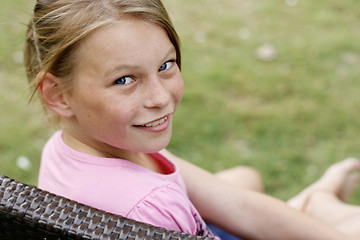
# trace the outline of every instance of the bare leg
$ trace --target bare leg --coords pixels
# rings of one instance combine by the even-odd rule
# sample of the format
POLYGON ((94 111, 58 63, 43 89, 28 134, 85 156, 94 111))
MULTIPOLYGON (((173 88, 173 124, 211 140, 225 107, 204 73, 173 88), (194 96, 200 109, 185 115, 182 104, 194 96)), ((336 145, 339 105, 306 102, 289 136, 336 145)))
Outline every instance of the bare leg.
POLYGON ((333 194, 329 192, 322 192, 320 191, 312 195, 307 208, 306 211, 308 214, 332 226, 345 233, 350 234, 356 236, 360 236, 360 207, 352 205, 346 204, 340 200, 333 194))
POLYGON ((308 187, 299 194, 292 198, 287 202, 289 206, 299 210, 303 209, 310 196, 315 192, 321 191, 325 191, 329 192, 333 194, 343 201, 347 201, 353 192, 357 185, 358 181, 358 172, 360 169, 360 163, 358 159, 352 158, 348 158, 329 167, 323 176, 317 181, 308 187))
POLYGON ((255 169, 248 167, 243 166, 240 166, 222 171, 215 174, 215 175, 218 179, 238 188, 247 189, 259 192, 263 192, 264 190, 263 184, 262 181, 261 176, 255 169))
POLYGON ((360 236, 360 207, 343 203, 350 197, 357 185, 358 175, 360 168, 360 163, 357 159, 351 158, 335 164, 330 167, 320 179, 293 198, 288 201, 289 206, 301 210, 318 219, 333 226, 338 229, 348 234, 360 236))

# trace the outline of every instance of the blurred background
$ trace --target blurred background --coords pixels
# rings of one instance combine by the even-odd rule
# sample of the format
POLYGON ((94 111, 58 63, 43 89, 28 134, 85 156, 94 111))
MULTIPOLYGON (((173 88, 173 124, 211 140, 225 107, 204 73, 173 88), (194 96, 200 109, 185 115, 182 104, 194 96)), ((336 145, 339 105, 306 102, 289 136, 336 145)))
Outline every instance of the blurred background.
MULTIPOLYGON (((356 0, 339 1, 331 0, 273 0, 163 0, 182 40, 183 74, 185 85, 184 99, 175 116, 174 133, 169 149, 180 156, 213 172, 237 165, 247 165, 257 168, 262 174, 267 193, 282 199, 287 199, 318 178, 330 164, 350 156, 360 157, 360 2, 356 0)), ((47 139, 54 131, 46 123, 40 104, 36 102, 27 103, 30 95, 22 61, 22 51, 25 31, 35 0, 0 0, 0 173, 36 185, 41 150, 47 139)), ((360 204, 360 188, 350 201, 360 204)))

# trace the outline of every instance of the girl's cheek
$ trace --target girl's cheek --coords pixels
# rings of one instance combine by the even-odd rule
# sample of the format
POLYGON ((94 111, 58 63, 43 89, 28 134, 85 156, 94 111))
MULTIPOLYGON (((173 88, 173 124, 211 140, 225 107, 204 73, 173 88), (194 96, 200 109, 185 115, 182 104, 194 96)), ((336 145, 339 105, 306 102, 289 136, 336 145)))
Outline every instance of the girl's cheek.
POLYGON ((182 78, 179 84, 178 91, 177 96, 178 94, 178 102, 180 102, 182 98, 184 89, 184 84, 182 78))

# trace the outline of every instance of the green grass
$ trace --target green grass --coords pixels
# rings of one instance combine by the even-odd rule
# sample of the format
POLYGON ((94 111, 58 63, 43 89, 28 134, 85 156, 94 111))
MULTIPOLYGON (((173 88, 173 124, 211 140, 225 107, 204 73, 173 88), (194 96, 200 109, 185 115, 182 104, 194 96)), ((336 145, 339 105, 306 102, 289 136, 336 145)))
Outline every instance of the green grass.
MULTIPOLYGON (((178 1, 166 0, 165 3, 182 40, 183 62, 183 76, 185 83, 184 97, 175 118, 174 136, 169 147, 173 152, 211 171, 216 171, 236 165, 249 165, 258 169, 263 176, 267 192, 280 198, 287 199, 320 176, 328 165, 349 156, 360 157, 360 130, 359 126, 360 116, 360 23, 360 2, 355 0, 343 1, 312 1, 308 0, 298 1, 296 6, 290 7, 283 1, 185 0, 178 1), (256 58, 257 49, 266 43, 276 49, 276 58, 267 61, 256 58)), ((33 1, 23 0, 2 0, 0 20, 0 151, 2 155, 0 163, 1 172, 35 185, 37 177, 41 148, 51 132, 44 123, 41 108, 33 104, 28 105, 27 83, 22 65, 12 59, 22 48, 24 32, 33 1), (18 156, 27 156, 33 164, 31 171, 20 170, 15 163, 18 156)), ((359 204, 360 190, 351 201, 359 204)))

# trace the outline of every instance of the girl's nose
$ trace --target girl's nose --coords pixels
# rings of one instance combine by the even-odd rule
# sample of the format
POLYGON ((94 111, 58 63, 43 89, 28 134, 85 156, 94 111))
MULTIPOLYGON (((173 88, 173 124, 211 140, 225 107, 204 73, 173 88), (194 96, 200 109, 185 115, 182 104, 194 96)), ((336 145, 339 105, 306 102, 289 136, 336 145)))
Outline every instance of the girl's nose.
POLYGON ((171 99, 171 95, 169 90, 166 85, 166 80, 164 80, 158 77, 152 77, 148 82, 148 84, 144 87, 146 88, 144 91, 146 95, 145 103, 145 107, 148 108, 163 108, 165 107, 170 103, 171 99))

